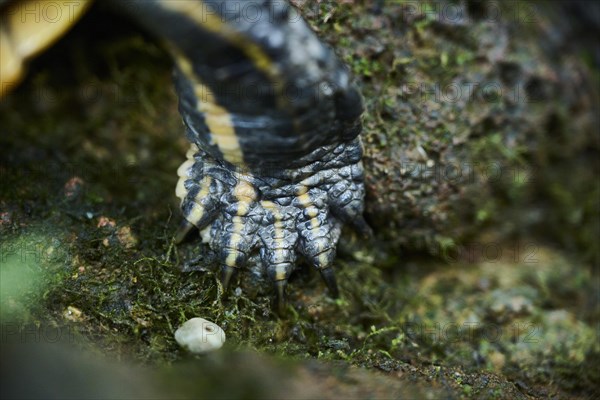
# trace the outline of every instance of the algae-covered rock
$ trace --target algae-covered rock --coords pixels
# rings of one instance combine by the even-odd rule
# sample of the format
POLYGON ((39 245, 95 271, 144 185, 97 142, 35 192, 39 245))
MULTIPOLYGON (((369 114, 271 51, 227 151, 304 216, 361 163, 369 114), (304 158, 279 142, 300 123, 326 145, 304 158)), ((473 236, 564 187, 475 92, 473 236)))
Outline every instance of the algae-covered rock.
POLYGON ((600 194, 595 175, 599 165, 598 69, 600 65, 598 45, 586 37, 600 33, 598 7, 586 1, 576 4, 512 2, 433 2, 372 2, 361 8, 351 2, 345 5, 304 3, 313 22, 336 47, 350 65, 362 88, 366 103, 364 143, 367 184, 367 215, 378 236, 392 251, 424 249, 437 254, 485 227, 502 234, 538 233, 589 258, 599 255, 597 198, 600 194))

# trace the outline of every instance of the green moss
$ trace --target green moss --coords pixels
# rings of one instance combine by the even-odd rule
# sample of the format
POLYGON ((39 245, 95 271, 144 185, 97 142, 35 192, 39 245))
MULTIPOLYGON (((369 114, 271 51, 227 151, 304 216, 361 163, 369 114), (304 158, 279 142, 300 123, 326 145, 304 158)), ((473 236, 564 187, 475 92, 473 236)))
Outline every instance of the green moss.
POLYGON ((5 240, 0 244, 0 315, 2 322, 35 323, 39 319, 38 315, 44 312, 45 304, 45 295, 50 291, 61 285, 65 277, 64 261, 69 251, 63 247, 58 235, 65 234, 55 229, 44 229, 38 228, 29 229, 23 235, 5 240))

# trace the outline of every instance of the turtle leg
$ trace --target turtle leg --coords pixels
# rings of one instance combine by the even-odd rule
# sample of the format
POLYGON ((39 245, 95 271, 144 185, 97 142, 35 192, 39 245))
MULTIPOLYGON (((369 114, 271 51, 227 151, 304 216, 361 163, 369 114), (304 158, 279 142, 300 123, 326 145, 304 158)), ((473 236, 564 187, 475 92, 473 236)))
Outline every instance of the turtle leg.
POLYGON ((296 248, 298 239, 298 235, 294 228, 294 223, 296 215, 293 208, 288 205, 282 204, 289 204, 289 199, 278 199, 274 201, 265 200, 260 203, 266 215, 264 222, 266 223, 261 231, 261 237, 263 245, 261 253, 261 260, 266 269, 267 274, 274 284, 276 299, 276 310, 280 316, 284 313, 286 302, 286 290, 288 280, 294 268, 297 259, 296 248))
POLYGON ((355 151, 361 144, 357 140, 341 145, 333 146, 311 164, 295 169, 272 171, 268 175, 262 171, 242 171, 228 164, 217 161, 194 145, 188 153, 188 160, 177 170, 180 177, 176 192, 182 200, 181 207, 186 221, 176 238, 184 237, 194 226, 200 230, 202 238, 218 256, 222 283, 226 289, 230 285, 235 274, 245 267, 253 250, 259 251, 262 270, 273 283, 276 296, 276 309, 281 314, 285 309, 287 282, 300 256, 319 271, 332 296, 337 297, 339 292, 334 273, 333 264, 343 222, 352 223, 364 232, 366 224, 362 218, 362 205, 364 191, 359 183, 362 178, 362 168, 359 164, 360 153, 355 151))
POLYGON ((322 190, 317 188, 309 189, 305 186, 300 186, 298 190, 298 195, 296 199, 297 206, 302 212, 297 224, 297 229, 300 235, 299 250, 305 257, 320 273, 330 292, 333 297, 338 297, 339 293, 332 266, 336 253, 336 246, 340 233, 340 227, 338 221, 330 217, 327 205, 327 193, 322 190))
POLYGON ((221 273, 221 281, 225 289, 227 289, 235 271, 245 266, 250 252, 254 246, 254 239, 258 226, 253 219, 253 210, 257 205, 257 191, 248 181, 242 178, 236 184, 229 193, 224 196, 223 201, 226 206, 221 217, 214 226, 211 233, 211 247, 220 249, 221 273))
POLYGON ((181 165, 177 171, 179 178, 176 188, 176 196, 180 198, 181 202, 181 210, 184 217, 184 220, 175 236, 175 241, 178 243, 182 242, 194 228, 201 230, 205 228, 214 221, 222 206, 220 198, 227 188, 218 178, 215 174, 209 174, 210 168, 210 163, 194 156, 198 153, 198 148, 193 144, 187 152, 187 160, 181 165))

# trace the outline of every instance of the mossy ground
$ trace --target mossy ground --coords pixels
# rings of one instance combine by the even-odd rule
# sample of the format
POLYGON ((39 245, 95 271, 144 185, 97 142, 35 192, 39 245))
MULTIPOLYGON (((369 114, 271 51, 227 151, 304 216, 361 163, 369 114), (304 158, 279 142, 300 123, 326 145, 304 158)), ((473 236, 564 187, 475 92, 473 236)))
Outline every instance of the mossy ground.
MULTIPOLYGON (((139 374, 170 394, 272 395, 381 397, 522 398, 590 398, 599 394, 598 275, 582 257, 550 247, 540 236, 508 236, 497 233, 520 224, 519 204, 530 210, 537 192, 527 184, 526 189, 486 186, 487 193, 471 198, 465 214, 444 206, 465 196, 461 184, 427 187, 432 181, 402 175, 398 159, 414 165, 419 149, 463 162, 462 153, 482 160, 521 161, 521 142, 497 131, 501 122, 471 120, 473 103, 450 107, 430 101, 426 118, 397 92, 411 75, 427 81, 451 82, 462 67, 476 75, 482 71, 471 66, 480 55, 470 49, 463 31, 453 46, 443 39, 449 28, 418 18, 404 25, 388 24, 402 16, 395 2, 377 10, 377 3, 335 7, 326 2, 317 8, 305 8, 305 14, 349 63, 363 86, 368 111, 365 118, 370 214, 377 240, 362 244, 348 231, 340 245, 337 270, 342 296, 337 301, 329 298, 318 275, 305 268, 292 277, 287 318, 279 318, 271 312, 269 285, 246 276, 225 296, 211 268, 192 258, 198 251, 197 242, 175 247, 171 239, 180 219, 174 192, 177 170, 187 147, 171 84, 169 58, 156 42, 105 9, 95 8, 67 37, 31 64, 27 80, 0 104, 1 187, 0 210, 3 345, 9 339, 23 342, 22 331, 56 328, 69 333, 67 345, 106 355, 110 363, 142 364, 150 368, 139 374), (197 315, 216 322, 226 330, 228 342, 224 354, 196 360, 178 349, 172 333, 183 322, 197 315), (411 246, 419 249, 433 237, 442 260, 404 255, 411 246), (484 138, 469 143, 469 149, 445 150, 451 143, 466 139, 464 125, 484 138), (500 211, 512 216, 500 225, 489 224, 500 211), (454 241, 466 231, 472 235, 458 247, 454 241), (390 193, 378 196, 385 186, 390 193), (459 215, 473 216, 459 222, 459 215)), ((585 249, 594 226, 573 227, 594 210, 589 193, 563 192, 576 183, 562 178, 550 189, 564 204, 549 199, 545 205, 558 214, 573 211, 564 229, 576 244, 569 249, 585 249)), ((545 167, 538 176, 556 175, 545 167)), ((560 216, 548 223, 552 231, 560 216)))

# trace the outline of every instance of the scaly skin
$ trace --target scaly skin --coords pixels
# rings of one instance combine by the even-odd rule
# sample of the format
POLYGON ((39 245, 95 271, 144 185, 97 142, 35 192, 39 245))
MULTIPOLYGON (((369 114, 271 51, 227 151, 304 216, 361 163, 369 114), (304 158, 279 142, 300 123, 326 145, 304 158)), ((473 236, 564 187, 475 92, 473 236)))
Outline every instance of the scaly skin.
POLYGON ((297 162, 304 167, 285 169, 264 170, 259 173, 242 170, 212 157, 193 144, 188 154, 188 159, 178 170, 179 180, 176 192, 181 201, 181 208, 186 221, 177 239, 182 240, 193 226, 201 230, 203 239, 218 256, 221 265, 222 281, 227 288, 234 271, 244 268, 252 252, 259 251, 262 268, 275 283, 279 312, 285 304, 285 286, 299 256, 315 267, 321 274, 333 296, 338 296, 338 291, 332 268, 342 223, 351 223, 362 233, 368 234, 369 229, 362 218, 364 194, 361 157, 362 153, 360 142, 357 138, 348 142, 322 147, 297 162))
POLYGON ((276 285, 280 308, 283 304, 286 282, 300 255, 321 272, 333 295, 338 295, 332 265, 342 223, 351 223, 364 232, 369 231, 362 217, 364 191, 360 141, 362 101, 359 91, 352 83, 349 72, 331 49, 319 39, 295 10, 285 1, 216 0, 212 1, 129 0, 117 4, 164 40, 176 63, 175 84, 187 137, 193 145, 187 161, 179 170, 180 180, 176 192, 182 200, 183 217, 187 220, 177 238, 181 240, 194 225, 201 230, 203 238, 216 253, 222 267, 222 281, 227 287, 235 270, 254 265, 254 258, 276 285), (246 13, 249 7, 258 13, 251 18, 246 13))
MULTIPOLYGON (((348 71, 330 48, 322 42, 287 1, 250 0, 129 0, 112 2, 161 39, 173 56, 176 65, 175 89, 179 97, 179 108, 192 149, 179 171, 180 180, 176 190, 186 222, 176 239, 182 240, 194 225, 202 231, 202 237, 218 255, 222 268, 222 281, 227 287, 234 272, 256 258, 276 286, 280 309, 283 305, 286 283, 300 256, 319 270, 333 295, 338 294, 332 267, 342 224, 352 224, 362 233, 370 231, 362 217, 364 194, 360 139, 362 103, 359 91, 352 83, 348 71)), ((55 26, 20 21, 12 8, 0 18, 9 22, 0 32, 2 55, 1 87, 16 83, 24 61, 46 45, 74 21, 66 18, 55 26)), ((83 1, 75 11, 78 16, 89 4, 83 1)))

